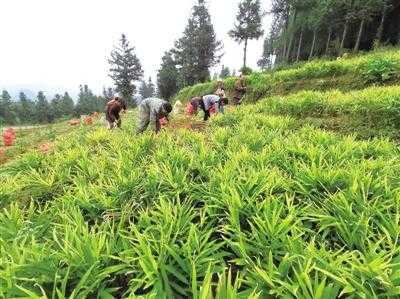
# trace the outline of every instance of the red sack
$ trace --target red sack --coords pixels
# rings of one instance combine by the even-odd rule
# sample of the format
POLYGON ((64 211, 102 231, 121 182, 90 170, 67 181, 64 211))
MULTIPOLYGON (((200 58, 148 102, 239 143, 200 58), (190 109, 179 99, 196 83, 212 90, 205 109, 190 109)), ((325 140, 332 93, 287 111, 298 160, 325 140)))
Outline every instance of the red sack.
POLYGON ((16 133, 14 129, 12 128, 8 128, 4 130, 4 132, 9 134, 13 136, 14 138, 16 135, 16 133))
POLYGON ((3 135, 3 142, 5 146, 12 146, 16 137, 15 132, 12 128, 7 128, 9 129, 4 130, 3 135))
POLYGON ((160 125, 163 126, 164 126, 168 123, 168 119, 167 121, 166 117, 164 117, 159 120, 160 121, 160 125))
POLYGON ((80 124, 80 120, 78 119, 73 119, 71 120, 67 123, 71 126, 76 126, 80 124))
POLYGON ((87 125, 92 125, 93 124, 93 120, 92 117, 88 116, 86 118, 85 116, 84 123, 87 125))
POLYGON ((215 104, 211 106, 209 110, 210 114, 216 114, 216 109, 215 104))
POLYGON ((188 103, 186 107, 186 113, 188 116, 192 116, 194 113, 195 112, 194 109, 193 105, 190 103, 188 103))

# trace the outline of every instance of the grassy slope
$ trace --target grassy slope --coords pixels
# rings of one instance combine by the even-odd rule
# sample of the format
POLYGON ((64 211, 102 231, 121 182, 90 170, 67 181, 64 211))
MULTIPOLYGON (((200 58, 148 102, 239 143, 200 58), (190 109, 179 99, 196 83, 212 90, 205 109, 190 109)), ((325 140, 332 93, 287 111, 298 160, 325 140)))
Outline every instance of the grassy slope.
MULTIPOLYGON (((396 48, 387 51, 387 49, 365 54, 360 56, 350 57, 344 59, 331 61, 327 60, 315 60, 304 64, 300 64, 296 67, 271 73, 255 73, 247 77, 246 82, 248 89, 248 93, 246 97, 246 102, 253 102, 269 96, 280 95, 286 95, 298 91, 306 90, 325 91, 333 89, 338 89, 344 92, 360 89, 373 85, 373 82, 366 82, 364 75, 369 64, 384 59, 390 60, 394 64, 396 69, 391 80, 388 80, 385 84, 391 85, 400 81, 400 50, 396 48)), ((185 88, 178 93, 175 99, 185 102, 192 97, 200 95, 214 92, 216 87, 216 81, 185 88)), ((235 78, 227 78, 224 82, 229 94, 233 89, 235 78)))
POLYGON ((48 297, 61 298, 72 294, 76 298, 101 296, 105 298, 146 294, 147 298, 161 297, 211 298, 213 293, 218 298, 282 298, 335 298, 339 295, 355 298, 391 298, 399 295, 400 281, 398 277, 400 256, 398 244, 400 229, 400 167, 399 150, 396 144, 384 137, 358 141, 355 135, 338 134, 318 129, 309 119, 348 118, 349 132, 366 123, 366 131, 381 130, 392 124, 391 132, 398 127, 397 115, 400 92, 399 87, 374 87, 362 91, 348 92, 303 92, 269 98, 254 105, 243 106, 213 119, 210 127, 202 127, 197 131, 175 128, 186 127, 186 119, 181 119, 160 135, 133 136, 133 116, 126 117, 123 130, 110 134, 103 128, 79 128, 67 136, 60 135, 54 152, 49 155, 33 152, 1 168, 0 176, 0 266, 0 295, 9 298, 46 293, 48 297))

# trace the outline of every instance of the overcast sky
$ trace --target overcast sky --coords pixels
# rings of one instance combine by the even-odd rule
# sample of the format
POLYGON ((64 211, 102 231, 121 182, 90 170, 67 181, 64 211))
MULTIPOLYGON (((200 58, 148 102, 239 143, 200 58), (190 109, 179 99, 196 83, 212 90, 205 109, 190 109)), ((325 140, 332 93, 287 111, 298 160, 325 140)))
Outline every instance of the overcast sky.
MULTIPOLYGON (((109 66, 107 60, 113 47, 117 43, 121 33, 125 33, 130 43, 136 47, 136 52, 143 66, 146 77, 150 76, 154 78, 159 67, 163 53, 172 47, 176 39, 180 37, 185 27, 193 5, 198 0, 0 0, 0 35, 1 39, 0 54, 0 88, 15 86, 37 89, 55 89, 77 92, 79 84, 87 84, 96 92, 100 92, 103 86, 111 86, 112 82, 107 76, 109 66)), ((223 41, 225 54, 221 63, 238 70, 242 64, 242 47, 230 39, 227 33, 233 26, 239 0, 208 0, 208 6, 218 38, 223 41)), ((261 54, 263 39, 249 43, 248 58, 248 65, 254 68, 261 54)), ((264 28, 267 33, 271 21, 268 15, 264 18, 264 28)), ((270 0, 263 0, 264 9, 268 9, 270 0)))

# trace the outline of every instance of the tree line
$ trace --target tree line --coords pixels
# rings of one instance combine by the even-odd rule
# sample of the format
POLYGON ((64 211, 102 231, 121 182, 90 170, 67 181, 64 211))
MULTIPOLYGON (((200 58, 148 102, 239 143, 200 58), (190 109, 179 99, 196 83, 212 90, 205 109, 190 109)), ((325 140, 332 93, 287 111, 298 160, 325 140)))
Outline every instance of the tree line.
POLYGON ((400 2, 396 0, 273 0, 271 12, 273 19, 273 25, 264 42, 263 54, 258 64, 263 70, 273 67, 273 58, 275 58, 275 65, 291 63, 323 56, 337 57, 344 53, 355 52, 362 50, 369 50, 380 45, 397 45, 400 40, 400 2))
MULTIPOLYGON (((129 106, 136 106, 138 99, 135 95, 139 93, 141 99, 157 95, 165 99, 171 99, 176 92, 183 87, 211 80, 210 69, 219 63, 223 54, 222 42, 217 38, 207 6, 206 0, 197 0, 181 37, 176 40, 173 47, 165 52, 157 77, 156 85, 150 77, 147 82, 143 78, 144 72, 140 61, 135 52, 135 47, 130 44, 126 35, 122 34, 118 44, 112 51, 108 61, 110 65, 109 74, 114 83, 114 88, 103 89, 103 95, 97 96, 85 85, 81 86, 77 101, 73 101, 68 93, 55 95, 53 99, 47 99, 43 92, 39 92, 36 99, 28 99, 25 94, 21 93, 18 99, 12 99, 5 90, 0 99, 0 122, 8 124, 43 123, 50 123, 58 119, 67 118, 104 110, 105 103, 117 92, 122 96, 129 106)), ((246 57, 248 40, 260 38, 263 34, 261 21, 263 16, 261 9, 260 0, 242 0, 238 8, 238 12, 234 28, 227 34, 239 43, 244 43, 244 55, 242 72, 246 67, 246 57)), ((224 78, 236 74, 227 67, 223 66, 219 75, 215 74, 213 78, 224 78)))
POLYGON ((112 97, 114 92, 112 88, 104 89, 102 96, 97 96, 91 91, 87 85, 81 85, 79 93, 76 102, 72 99, 68 92, 61 94, 55 94, 49 101, 43 91, 39 91, 35 99, 30 99, 21 91, 17 99, 12 99, 9 93, 4 89, 0 96, 0 125, 6 124, 11 125, 30 124, 35 123, 42 124, 51 123, 57 120, 68 119, 82 115, 91 113, 104 111, 104 107, 107 100, 112 97))
MULTIPOLYGON (((263 69, 323 56, 337 56, 350 51, 369 50, 375 45, 398 44, 400 39, 400 2, 396 0, 272 0, 272 7, 270 11, 262 11, 261 0, 241 0, 238 7, 235 23, 227 35, 243 46, 243 65, 239 72, 246 73, 251 71, 247 66, 247 57, 248 41, 261 38, 264 34, 262 18, 269 13, 273 18, 273 24, 264 41, 262 56, 258 62, 258 66, 263 69)), ((81 86, 78 98, 75 103, 68 94, 56 95, 49 102, 42 92, 34 99, 28 99, 21 93, 18 100, 12 100, 5 90, 0 97, 0 122, 11 123, 51 122, 57 119, 104 110, 105 102, 118 92, 130 106, 136 105, 138 98, 134 96, 139 93, 141 98, 156 96, 170 100, 181 88, 214 79, 237 75, 235 71, 223 65, 220 72, 211 76, 210 70, 220 63, 223 53, 223 43, 217 38, 207 6, 206 0, 197 0, 182 34, 164 54, 154 84, 151 78, 143 80, 144 72, 140 61, 126 35, 122 34, 118 45, 112 51, 108 61, 110 65, 109 75, 114 82, 114 88, 104 89, 102 96, 97 96, 85 85, 81 86)))

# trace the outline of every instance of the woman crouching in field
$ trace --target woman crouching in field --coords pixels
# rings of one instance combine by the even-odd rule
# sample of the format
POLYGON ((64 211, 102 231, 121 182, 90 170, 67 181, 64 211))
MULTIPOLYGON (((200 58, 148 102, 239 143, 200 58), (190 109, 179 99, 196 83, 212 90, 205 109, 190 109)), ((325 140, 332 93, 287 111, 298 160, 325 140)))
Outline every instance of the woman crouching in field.
POLYGON ((118 95, 117 95, 113 97, 113 99, 106 104, 106 119, 108 123, 108 127, 110 130, 116 127, 121 128, 121 122, 120 113, 122 109, 125 112, 127 108, 125 103, 122 98, 118 95))
POLYGON ((206 121, 210 118, 211 112, 210 110, 216 105, 218 106, 218 111, 223 114, 223 105, 220 105, 221 97, 217 95, 206 95, 202 97, 196 97, 192 98, 189 104, 190 105, 188 110, 189 115, 192 115, 197 114, 199 106, 203 111, 204 113, 204 121, 206 121))

